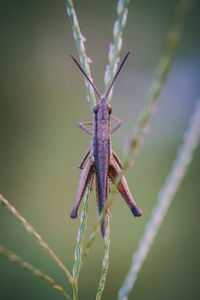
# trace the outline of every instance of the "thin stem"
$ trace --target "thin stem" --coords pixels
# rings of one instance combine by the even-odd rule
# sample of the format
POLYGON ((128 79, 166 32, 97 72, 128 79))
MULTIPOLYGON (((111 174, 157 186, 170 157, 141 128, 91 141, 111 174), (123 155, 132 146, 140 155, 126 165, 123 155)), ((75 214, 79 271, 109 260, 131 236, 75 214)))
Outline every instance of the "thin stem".
POLYGON ((188 169, 189 165, 192 160, 194 152, 199 142, 200 138, 200 98, 196 107, 195 112, 191 119, 190 125, 185 133, 184 138, 182 145, 178 149, 176 158, 172 165, 171 171, 167 177, 165 183, 163 187, 160 191, 158 195, 158 200, 157 204, 154 208, 150 219, 146 226, 144 234, 139 243, 138 249, 133 255, 132 260, 132 264, 123 284, 119 292, 118 300, 126 300, 128 294, 132 289, 137 279, 139 271, 142 267, 143 263, 146 258, 153 243, 161 225, 172 201, 188 169))
POLYGON ((62 287, 55 282, 55 280, 50 277, 24 260, 14 253, 4 247, 5 246, 0 245, 0 255, 8 259, 12 262, 16 264, 22 268, 32 273, 37 277, 45 281, 57 291, 68 299, 72 299, 70 295, 68 295, 62 287))
MULTIPOLYGON (((143 140, 143 137, 147 129, 150 119, 153 115, 160 94, 162 90, 168 74, 172 63, 174 54, 177 48, 178 43, 180 39, 181 34, 186 12, 189 7, 184 0, 180 0, 177 5, 173 23, 168 34, 163 53, 158 63, 156 70, 155 78, 151 86, 149 94, 147 98, 146 105, 143 112, 140 117, 135 131, 135 135, 130 134, 129 138, 129 142, 126 148, 127 153, 124 160, 123 167, 116 179, 111 189, 107 203, 107 208, 109 208, 112 202, 117 191, 117 186, 122 176, 125 175, 128 169, 133 163, 141 145, 143 140)), ((93 244, 95 238, 98 231, 99 218, 92 233, 89 238, 83 259, 84 262, 87 257, 89 250, 93 244)))
POLYGON ((165 83, 173 61, 173 59, 181 34, 185 18, 186 12, 189 7, 184 0, 180 0, 177 5, 172 25, 168 34, 163 53, 156 69, 155 77, 152 84, 147 98, 146 105, 137 123, 135 133, 134 135, 130 134, 129 136, 129 140, 126 151, 127 153, 123 164, 123 168, 116 179, 115 183, 112 187, 110 196, 110 200, 112 199, 117 191, 117 186, 122 176, 125 175, 128 169, 133 163, 141 145, 143 141, 143 137, 146 132, 149 125, 149 122, 155 111, 158 100, 165 83))
POLYGON ((81 268, 82 262, 82 258, 83 246, 85 235, 87 223, 88 214, 88 210, 90 193, 90 189, 91 183, 89 183, 87 189, 87 191, 84 197, 84 203, 82 212, 81 217, 80 225, 77 237, 77 242, 75 250, 75 262, 73 267, 74 287, 73 289, 74 293, 74 298, 78 293, 78 279, 81 268))
POLYGON ((28 233, 32 235, 43 249, 51 255, 51 256, 57 263, 60 267, 65 273, 70 283, 74 282, 73 281, 73 278, 69 271, 68 270, 50 247, 36 231, 31 224, 27 222, 24 217, 20 215, 20 213, 16 210, 14 206, 11 205, 7 199, 5 199, 1 194, 0 196, 0 204, 1 204, 8 209, 9 212, 16 217, 16 218, 22 225, 27 231, 28 233))
POLYGON ((133 133, 129 135, 128 144, 126 147, 126 152, 127 152, 123 166, 124 172, 132 165, 138 152, 139 148, 143 141, 143 136, 148 130, 150 120, 154 113, 155 112, 159 97, 163 89, 165 83, 167 79, 173 60, 181 35, 185 18, 186 12, 189 6, 185 2, 184 0, 179 0, 176 9, 171 28, 168 34, 167 38, 163 52, 159 61, 155 72, 155 76, 150 88, 147 98, 146 105, 137 123, 137 127, 133 133))
MULTIPOLYGON (((84 71, 85 71, 87 75, 90 79, 92 82, 92 79, 90 71, 89 63, 91 63, 91 59, 86 55, 86 52, 84 43, 86 40, 82 34, 81 33, 78 21, 75 10, 73 5, 73 1, 71 0, 65 0, 66 4, 67 12, 69 16, 72 26, 72 28, 77 47, 79 53, 80 61, 84 71)), ((85 83, 92 111, 96 101, 95 100, 95 96, 93 88, 92 88, 87 79, 85 79, 85 83)))
MULTIPOLYGON (((113 84, 130 51, 126 55, 117 73, 116 73, 119 61, 118 56, 121 50, 122 46, 122 41, 123 29, 126 23, 128 11, 128 6, 129 0, 119 0, 117 8, 118 18, 114 24, 113 33, 114 39, 114 43, 110 45, 108 58, 109 60, 109 64, 106 69, 104 80, 106 88, 105 93, 105 97, 109 103, 111 101, 113 88, 113 84)), ((105 285, 108 270, 109 260, 110 238, 110 216, 106 214, 105 232, 104 241, 104 254, 103 259, 101 276, 97 291, 96 300, 100 300, 102 296, 105 285)), ((91 248, 95 238, 95 236, 99 229, 101 221, 106 211, 111 204, 112 200, 107 200, 106 206, 101 214, 98 219, 93 232, 91 234, 87 244, 84 256, 84 260, 86 260, 90 248, 91 248)))
MULTIPOLYGON (((125 0, 121 1, 118 2, 118 20, 115 22, 113 34, 114 36, 114 43, 113 47, 114 53, 110 47, 109 57, 110 67, 109 74, 106 76, 110 76, 109 84, 112 79, 115 71, 117 67, 117 58, 122 46, 122 38, 123 28, 125 25, 128 11, 127 6, 129 1, 125 0)), ((88 62, 85 51, 84 43, 84 39, 81 33, 75 11, 71 0, 66 0, 67 12, 70 18, 74 35, 77 45, 82 66, 88 77, 91 78, 88 62)), ((77 292, 78 278, 82 263, 81 259, 82 255, 82 249, 84 238, 85 227, 82 223, 86 217, 87 220, 87 214, 88 204, 83 212, 84 217, 82 219, 77 239, 77 244, 75 252, 75 262, 73 270, 73 275, 75 280, 74 287, 74 292, 77 292)), ((93 108, 95 101, 93 90, 91 92, 91 87, 86 80, 86 85, 91 105, 91 108, 93 108)), ((92 245, 94 240, 93 237, 94 232, 93 232, 89 239, 88 243, 86 247, 86 252, 84 256, 84 260, 86 259, 89 249, 92 245)), ((106 210, 105 209, 99 217, 96 225, 94 231, 96 232, 98 231, 101 221, 106 210)), ((109 232, 109 219, 106 225, 106 231, 109 232)), ((104 285, 108 266, 108 262, 107 264, 104 280, 104 285)), ((107 245, 106 249, 109 250, 108 241, 110 242, 109 239, 106 240, 107 245)), ((89 190, 88 194, 85 199, 89 197, 89 190)), ((110 100, 111 98, 111 92, 110 94, 110 100)))
MULTIPOLYGON (((119 61, 118 57, 120 53, 122 46, 122 40, 123 30, 127 21, 128 9, 129 0, 119 0, 118 2, 117 11, 118 17, 114 24, 113 31, 113 36, 114 40, 112 44, 110 44, 109 51, 108 59, 109 61, 109 65, 107 65, 104 79, 105 85, 107 90, 116 72, 119 61)), ((112 88, 109 94, 108 102, 110 102, 112 97, 112 88)))
MULTIPOLYGON (((98 217, 93 230, 89 237, 88 242, 87 240, 86 246, 84 252, 82 256, 82 264, 86 261, 90 249, 93 245, 95 238, 100 228, 101 223, 103 219, 104 215, 110 206, 113 200, 112 199, 110 200, 108 199, 105 204, 103 209, 101 213, 98 217)), ((107 227, 104 228, 107 230, 107 227)))
POLYGON ((88 210, 89 200, 90 188, 90 184, 87 188, 87 191, 84 198, 84 203, 82 212, 81 217, 80 225, 77 237, 77 242, 75 252, 75 261, 73 269, 73 274, 74 278, 77 278, 79 274, 80 270, 81 263, 82 257, 83 244, 85 235, 88 213, 87 215, 88 210))
MULTIPOLYGON (((114 25, 113 33, 114 39, 114 43, 110 45, 108 58, 109 60, 109 64, 106 68, 105 76, 104 79, 106 88, 105 93, 105 97, 109 103, 111 101, 113 88, 113 84, 122 66, 130 52, 129 51, 121 64, 121 66, 116 73, 119 60, 118 56, 121 50, 122 46, 122 41, 123 29, 126 23, 128 11, 128 6, 129 0, 119 0, 117 8, 118 18, 114 25)), ((104 241, 104 254, 103 259, 101 276, 97 291, 96 300, 100 300, 102 296, 105 286, 108 269, 109 261, 110 237, 110 216, 106 214, 105 232, 104 241)), ((90 236, 89 240, 87 244, 84 256, 84 260, 86 259, 89 251, 94 241, 96 233, 99 229, 101 221, 107 209, 111 204, 112 200, 108 200, 104 209, 102 213, 98 219, 93 232, 90 236)))
POLYGON ((78 300, 78 290, 76 281, 74 281, 73 285, 72 283, 73 293, 73 300, 78 300))
POLYGON ((110 240, 110 215, 108 214, 106 214, 105 223, 106 227, 105 225, 106 231, 105 229, 104 244, 104 253, 102 265, 102 270, 100 280, 97 291, 96 300, 101 300, 102 296, 105 286, 108 269, 109 262, 109 258, 110 240))
MULTIPOLYGON (((126 55, 117 73, 116 73, 119 60, 118 56, 121 50, 122 46, 122 41, 123 29, 126 23, 128 11, 128 6, 129 0, 119 0, 117 8, 118 18, 114 25, 113 33, 114 39, 114 43, 110 45, 108 58, 109 60, 109 64, 106 68, 105 76, 104 79, 106 88, 105 93, 105 97, 108 102, 111 102, 113 88, 113 84, 130 51, 126 55)), ((100 300, 102 296, 105 286, 108 269, 109 261, 110 237, 110 216, 106 213, 105 233, 104 240, 104 253, 102 266, 102 270, 100 280, 97 291, 96 300, 100 300)), ((90 247, 91 248, 95 238, 95 236, 99 229, 101 222, 106 211, 111 204, 111 200, 108 200, 101 214, 98 219, 93 232, 90 236, 86 248, 84 256, 84 260, 86 260, 90 247)))

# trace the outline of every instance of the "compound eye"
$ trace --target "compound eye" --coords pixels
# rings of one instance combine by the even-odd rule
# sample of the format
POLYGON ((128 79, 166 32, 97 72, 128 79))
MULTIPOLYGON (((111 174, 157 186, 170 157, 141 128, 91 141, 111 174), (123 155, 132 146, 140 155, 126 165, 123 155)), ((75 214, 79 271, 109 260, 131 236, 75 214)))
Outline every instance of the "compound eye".
POLYGON ((99 105, 97 104, 96 104, 93 109, 93 112, 96 113, 97 113, 98 109, 99 109, 99 105))

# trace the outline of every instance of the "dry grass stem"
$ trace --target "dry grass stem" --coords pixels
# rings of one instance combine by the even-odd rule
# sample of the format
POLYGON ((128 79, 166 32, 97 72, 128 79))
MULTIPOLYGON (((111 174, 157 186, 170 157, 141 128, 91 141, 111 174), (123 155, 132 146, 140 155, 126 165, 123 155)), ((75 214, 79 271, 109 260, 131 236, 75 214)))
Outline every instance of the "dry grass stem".
POLYGON ((132 165, 139 150, 139 148, 143 141, 143 135, 147 132, 149 127, 149 123, 151 118, 155 112, 157 106, 158 100, 168 76, 178 44, 179 43, 187 10, 188 10, 189 6, 185 4, 185 0, 179 0, 177 4, 176 9, 171 28, 170 29, 166 40, 164 49, 155 71, 155 76, 149 91, 147 98, 146 105, 137 123, 136 128, 133 134, 131 132, 129 135, 128 142, 125 148, 126 154, 123 166, 123 171, 126 172, 128 168, 132 165))
POLYGON ((124 282, 119 292, 118 300, 128 300, 127 296, 133 287, 137 279, 138 275, 143 263, 147 256, 157 234, 172 201, 188 169, 190 163, 193 157, 193 154, 199 142, 200 138, 200 99, 197 104, 195 112, 191 120, 190 125, 188 129, 185 133, 183 142, 181 146, 179 147, 176 158, 172 165, 171 171, 167 177, 165 183, 163 187, 160 191, 158 195, 158 200, 157 204, 154 208, 150 219, 146 226, 144 234, 139 243, 138 249, 133 255, 132 260, 132 264, 124 282))

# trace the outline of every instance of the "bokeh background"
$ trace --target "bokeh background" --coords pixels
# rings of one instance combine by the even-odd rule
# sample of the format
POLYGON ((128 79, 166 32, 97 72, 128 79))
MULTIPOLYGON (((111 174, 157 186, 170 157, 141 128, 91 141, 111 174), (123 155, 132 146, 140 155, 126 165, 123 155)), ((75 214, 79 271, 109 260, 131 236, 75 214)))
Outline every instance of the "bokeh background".
MULTIPOLYGON (((77 167, 89 144, 90 137, 76 127, 77 122, 92 120, 92 115, 87 101, 83 77, 69 57, 70 52, 78 56, 70 22, 66 13, 64 1, 12 1, 1 1, 1 32, 0 129, 0 191, 27 219, 50 245, 71 270, 72 270, 79 219, 73 220, 69 217, 75 198, 80 171, 77 167)), ((107 281, 103 299, 116 299, 118 290, 130 265, 132 253, 136 248, 157 199, 157 195, 168 173, 196 102, 200 95, 200 26, 200 3, 196 0, 196 5, 191 8, 186 19, 185 27, 172 70, 159 101, 157 113, 151 122, 151 128, 134 166, 127 174, 127 180, 136 200, 144 212, 143 218, 135 220, 123 200, 118 195, 112 207, 110 263, 107 281)), ((199 235, 200 227, 199 223, 200 197, 199 187, 200 177, 200 151, 199 146, 188 172, 185 177, 140 274, 134 290, 130 295, 130 299, 183 299, 200 299, 200 285, 199 256, 200 250, 199 235)), ((113 137, 113 147, 121 158, 123 154, 123 146, 127 134, 134 125, 143 107, 154 72, 155 66, 160 56, 174 10, 175 1, 154 0, 148 1, 135 0, 130 3, 127 23, 124 34, 122 56, 131 48, 133 52, 117 80, 112 101, 113 113, 124 121, 124 125, 113 137)), ((116 1, 85 1, 74 1, 82 32, 87 39, 86 50, 93 63, 91 67, 93 77, 98 90, 104 91, 104 73, 107 62, 108 46, 112 39, 112 30, 116 14, 116 1)), ((62 272, 52 260, 35 242, 6 210, 0 208, 0 243, 12 250, 71 290, 62 272)), ((0 300, 18 299, 63 299, 52 288, 37 278, 0 257, 0 300)), ((100 274, 103 248, 102 238, 99 234, 88 260, 81 271, 80 280, 80 299, 94 299, 100 274)), ((92 230, 97 214, 94 192, 91 201, 88 224, 88 233, 92 230)))

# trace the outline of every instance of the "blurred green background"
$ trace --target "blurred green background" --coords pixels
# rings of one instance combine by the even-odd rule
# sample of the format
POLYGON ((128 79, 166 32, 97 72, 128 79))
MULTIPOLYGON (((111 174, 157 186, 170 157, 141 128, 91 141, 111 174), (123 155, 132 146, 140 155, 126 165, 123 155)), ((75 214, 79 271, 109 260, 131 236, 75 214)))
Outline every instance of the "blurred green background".
MULTIPOLYGON (((79 219, 73 220, 69 217, 75 198, 80 171, 77 167, 89 144, 90 138, 75 125, 80 121, 88 121, 93 118, 87 101, 83 77, 69 57, 70 52, 78 56, 70 22, 66 13, 64 1, 1 1, 1 36, 0 141, 0 192, 17 208, 42 236, 71 270, 73 265, 76 240, 79 219)), ((116 299, 117 293, 131 262, 131 257, 144 231, 145 225, 157 200, 157 195, 167 175, 197 100, 200 94, 200 34, 200 2, 196 0, 196 5, 189 11, 184 31, 169 78, 160 99, 157 113, 151 122, 151 128, 134 166, 126 175, 131 191, 144 214, 141 219, 134 219, 123 199, 118 196, 112 206, 110 263, 107 281, 103 299, 116 299)), ((141 272, 134 290, 130 295, 130 299, 183 299, 200 299, 199 242, 199 198, 200 151, 199 146, 188 172, 177 194, 141 272)), ((160 55, 173 14, 175 1, 154 0, 148 1, 135 0, 130 2, 127 25, 124 34, 122 56, 131 48, 133 52, 116 82, 112 104, 114 114, 124 121, 124 125, 113 137, 113 148, 122 157, 125 138, 134 125, 144 105, 147 93, 154 74, 154 68, 160 55)), ((82 32, 87 39, 86 46, 87 53, 93 61, 91 68, 95 84, 100 91, 104 91, 104 73, 107 62, 108 46, 112 39, 112 30, 116 14, 116 1, 92 1, 74 1, 82 32)), ((6 210, 0 208, 0 243, 12 250, 71 290, 61 271, 54 262, 35 242, 6 210)), ((37 278, 0 257, 0 300, 18 299, 63 299, 52 288, 37 278)), ((103 249, 103 242, 100 233, 87 261, 80 273, 80 299, 94 299, 100 274, 103 249)), ((91 201, 88 224, 88 232, 90 233, 96 220, 97 212, 94 192, 91 201)))

